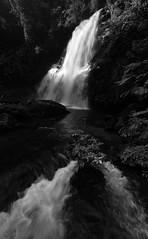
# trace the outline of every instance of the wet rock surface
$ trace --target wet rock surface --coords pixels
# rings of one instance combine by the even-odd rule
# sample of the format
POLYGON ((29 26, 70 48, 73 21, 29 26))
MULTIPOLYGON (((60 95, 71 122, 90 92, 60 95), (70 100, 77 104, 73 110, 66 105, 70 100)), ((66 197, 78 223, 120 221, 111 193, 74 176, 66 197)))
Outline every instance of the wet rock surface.
POLYGON ((57 116, 63 115, 68 113, 69 112, 66 108, 66 107, 54 101, 50 100, 37 100, 35 101, 29 101, 27 105, 30 111, 32 116, 34 117, 45 118, 57 116))
POLYGON ((62 105, 53 101, 39 100, 32 100, 34 101, 9 103, 6 102, 0 103, 0 130, 6 130, 15 128, 19 128, 25 126, 27 126, 27 123, 31 122, 35 119, 37 120, 44 119, 48 118, 61 117, 67 114, 69 112, 68 111, 65 106, 62 105))

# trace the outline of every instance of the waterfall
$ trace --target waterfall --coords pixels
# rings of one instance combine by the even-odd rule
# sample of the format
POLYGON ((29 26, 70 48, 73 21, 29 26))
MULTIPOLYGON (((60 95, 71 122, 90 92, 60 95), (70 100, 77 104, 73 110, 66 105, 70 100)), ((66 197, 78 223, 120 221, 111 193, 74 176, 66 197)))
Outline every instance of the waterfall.
POLYGON ((48 181, 47 179, 43 179, 38 182, 34 184, 28 189, 27 189, 23 198, 17 200, 13 205, 10 213, 0 212, 0 238, 3 239, 63 239, 65 232, 65 230, 62 219, 62 212, 65 201, 69 196, 70 190, 70 179, 72 175, 73 175, 77 168, 77 161, 72 161, 67 167, 59 169, 56 173, 52 181, 48 181))
POLYGON ((38 94, 39 98, 47 100, 54 100, 68 106, 81 107, 87 107, 87 99, 84 97, 82 92, 84 88, 85 80, 87 77, 90 70, 90 66, 89 64, 91 60, 94 53, 93 48, 94 50, 94 46, 96 35, 97 27, 97 23, 100 16, 101 10, 99 10, 92 16, 91 16, 89 20, 85 20, 81 22, 79 26, 73 31, 72 37, 68 44, 65 57, 62 64, 55 66, 49 70, 46 76, 44 77, 38 90, 38 94))
POLYGON ((138 205, 135 200, 134 196, 130 190, 130 186, 127 177, 123 176, 121 171, 114 166, 114 165, 109 162, 107 162, 103 164, 105 166, 102 170, 104 174, 104 176, 106 180, 106 188, 110 203, 110 216, 114 218, 125 231, 126 232, 130 233, 131 237, 124 237, 124 232, 123 234, 123 238, 121 231, 115 231, 117 230, 113 228, 109 231, 108 229, 108 233, 111 233, 111 230, 115 232, 120 235, 118 238, 142 239, 144 239, 148 238, 148 231, 147 216, 144 211, 142 205, 138 205))

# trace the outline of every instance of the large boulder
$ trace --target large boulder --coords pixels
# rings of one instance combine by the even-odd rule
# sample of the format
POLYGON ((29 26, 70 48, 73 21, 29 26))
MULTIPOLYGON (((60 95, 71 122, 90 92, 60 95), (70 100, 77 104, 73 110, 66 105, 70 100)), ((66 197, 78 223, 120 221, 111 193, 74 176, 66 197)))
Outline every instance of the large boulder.
POLYGON ((27 107, 30 111, 30 112, 33 117, 46 118, 50 117, 59 116, 66 114, 69 112, 66 108, 66 107, 54 101, 50 100, 37 100, 33 101, 29 101, 27 105, 27 107))
POLYGON ((36 100, 32 101, 25 102, 13 103, 1 103, 0 106, 0 130, 10 129, 23 126, 28 122, 34 121, 34 117, 35 118, 39 120, 45 118, 50 118, 63 116, 69 112, 66 108, 66 107, 56 102, 48 100, 49 101, 43 100, 36 100))

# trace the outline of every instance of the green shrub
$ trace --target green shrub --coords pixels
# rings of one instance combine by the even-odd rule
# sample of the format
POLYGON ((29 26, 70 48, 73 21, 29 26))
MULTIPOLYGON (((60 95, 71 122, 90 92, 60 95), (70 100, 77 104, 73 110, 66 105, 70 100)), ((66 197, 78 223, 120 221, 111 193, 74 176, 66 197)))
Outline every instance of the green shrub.
POLYGON ((135 117, 134 117, 130 118, 130 119, 127 124, 122 127, 119 132, 121 136, 122 137, 126 138, 130 138, 132 139, 137 137, 141 135, 146 129, 147 126, 148 128, 148 120, 135 117))
POLYGON ((148 145, 144 146, 143 145, 141 146, 135 146, 131 147, 129 146, 125 148, 125 150, 121 153, 120 158, 123 164, 126 164, 130 166, 140 166, 144 168, 148 168, 148 145))
POLYGON ((71 144, 67 146, 66 152, 70 152, 69 153, 68 157, 72 157, 73 159, 78 160, 85 162, 93 162, 93 161, 97 162, 100 160, 104 160, 106 156, 106 155, 102 153, 101 146, 103 143, 100 142, 92 136, 90 135, 85 134, 83 131, 79 130, 75 131, 74 130, 70 132, 70 134, 72 139, 72 143, 71 144))

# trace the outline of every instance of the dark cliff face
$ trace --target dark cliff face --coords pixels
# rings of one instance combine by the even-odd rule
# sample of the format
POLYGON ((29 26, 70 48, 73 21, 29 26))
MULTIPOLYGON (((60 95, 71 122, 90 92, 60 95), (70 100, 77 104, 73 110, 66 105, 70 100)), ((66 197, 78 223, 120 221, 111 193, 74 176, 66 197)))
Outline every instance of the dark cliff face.
POLYGON ((91 107, 92 106, 99 107, 97 106, 116 107, 123 108, 129 104, 133 103, 146 105, 148 97, 147 86, 148 62, 148 3, 145 1, 123 1, 116 1, 113 4, 109 3, 102 13, 102 18, 99 23, 98 30, 96 48, 96 52, 92 61, 92 70, 88 82, 88 94, 91 107))

